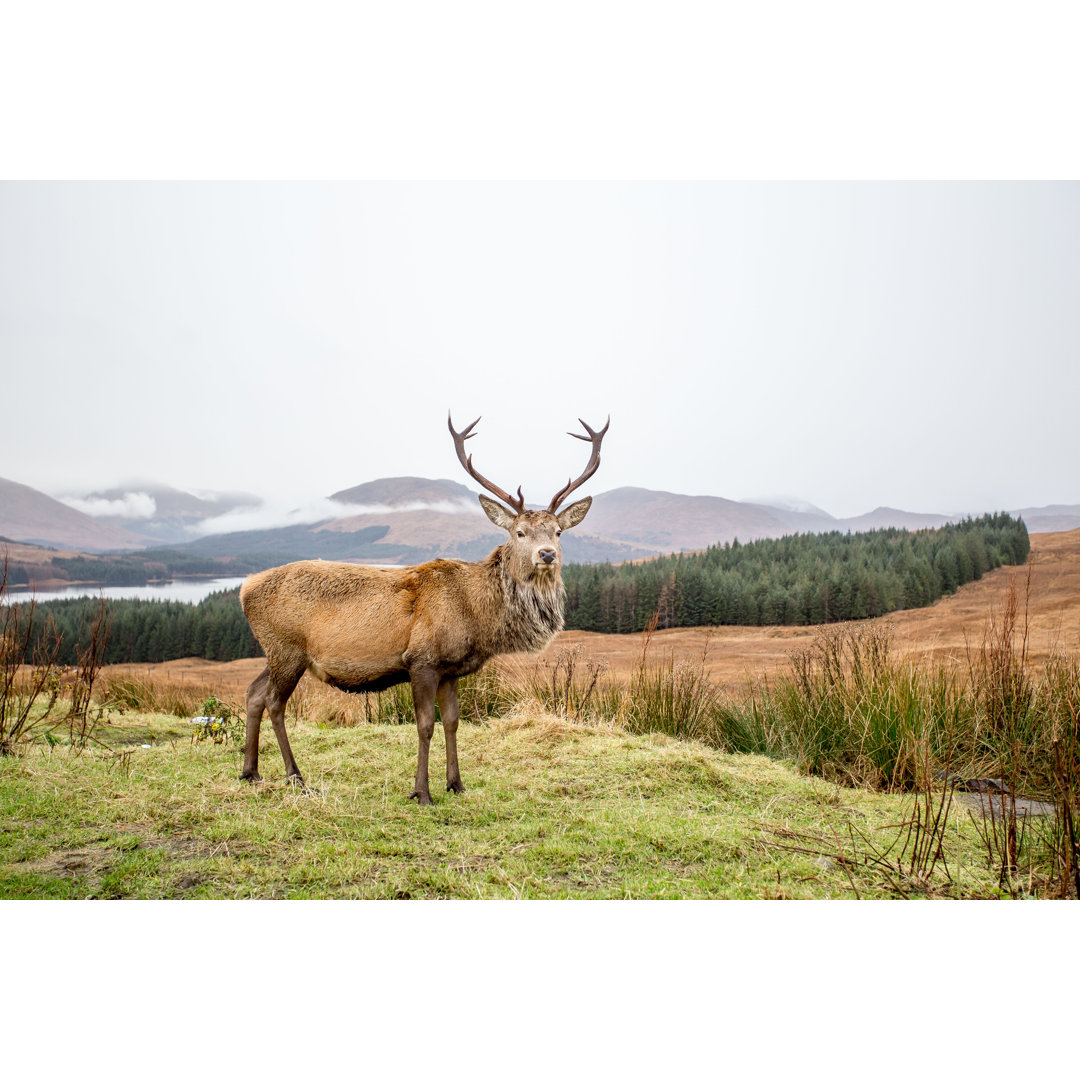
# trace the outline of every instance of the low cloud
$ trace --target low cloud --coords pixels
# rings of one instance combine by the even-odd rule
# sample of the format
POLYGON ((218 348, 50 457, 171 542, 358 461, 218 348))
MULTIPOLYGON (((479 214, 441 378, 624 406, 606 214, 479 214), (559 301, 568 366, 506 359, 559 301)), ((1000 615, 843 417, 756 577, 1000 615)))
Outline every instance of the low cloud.
POLYGON ((345 510, 332 515, 337 517, 412 511, 426 511, 455 514, 462 513, 481 513, 478 503, 468 500, 416 501, 397 503, 393 505, 376 503, 368 504, 347 504, 329 500, 334 505, 345 510))
POLYGON ((423 511, 445 513, 480 513, 480 507, 463 501, 450 500, 429 502, 417 501, 394 505, 380 504, 353 505, 323 498, 295 507, 288 508, 270 503, 264 503, 257 507, 243 507, 204 520, 188 528, 193 536, 219 535, 234 532, 278 528, 364 515, 373 515, 409 511, 423 511))
POLYGON ((98 497, 62 497, 59 501, 76 510, 93 517, 118 517, 133 520, 151 519, 156 512, 156 500, 150 495, 143 492, 130 492, 118 499, 109 499, 98 497))

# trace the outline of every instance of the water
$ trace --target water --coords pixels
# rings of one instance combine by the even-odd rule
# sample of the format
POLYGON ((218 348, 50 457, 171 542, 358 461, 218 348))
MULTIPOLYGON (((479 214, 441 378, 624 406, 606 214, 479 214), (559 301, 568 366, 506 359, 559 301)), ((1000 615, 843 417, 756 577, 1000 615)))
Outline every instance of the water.
POLYGON ((103 596, 107 599, 137 599, 168 600, 197 603, 211 593, 236 587, 245 580, 245 576, 210 579, 179 579, 166 583, 137 586, 105 586, 89 584, 38 590, 9 587, 5 598, 6 602, 20 602, 35 599, 39 602, 56 599, 103 596))
MULTIPOLYGON (((35 599, 39 602, 56 599, 66 599, 103 596, 107 599, 135 599, 168 600, 197 603, 213 592, 234 588, 245 580, 245 576, 210 579, 178 579, 167 583, 136 586, 105 586, 90 584, 68 586, 34 591, 28 588, 8 586, 4 602, 15 603, 35 599)), ((398 566, 398 564, 378 564, 384 566, 398 566)))

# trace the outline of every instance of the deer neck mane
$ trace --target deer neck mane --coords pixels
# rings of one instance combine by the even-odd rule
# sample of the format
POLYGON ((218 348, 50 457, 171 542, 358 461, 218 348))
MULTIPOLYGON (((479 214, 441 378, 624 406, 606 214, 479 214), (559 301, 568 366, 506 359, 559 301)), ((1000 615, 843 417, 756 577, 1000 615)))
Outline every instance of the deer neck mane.
POLYGON ((559 573, 526 581, 519 579, 510 570, 501 546, 491 553, 487 559, 502 606, 498 652, 539 652, 563 629, 565 589, 559 573))

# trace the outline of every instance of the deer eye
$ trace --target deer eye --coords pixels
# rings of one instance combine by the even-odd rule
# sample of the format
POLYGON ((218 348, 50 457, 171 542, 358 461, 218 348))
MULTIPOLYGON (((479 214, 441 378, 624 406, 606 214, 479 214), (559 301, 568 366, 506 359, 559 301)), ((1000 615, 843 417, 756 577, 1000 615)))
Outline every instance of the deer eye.
POLYGON ((555 535, 557 537, 561 536, 561 530, 556 530, 555 535))
POLYGON ((525 537, 525 533, 523 531, 519 530, 517 531, 517 535, 520 539, 525 537))

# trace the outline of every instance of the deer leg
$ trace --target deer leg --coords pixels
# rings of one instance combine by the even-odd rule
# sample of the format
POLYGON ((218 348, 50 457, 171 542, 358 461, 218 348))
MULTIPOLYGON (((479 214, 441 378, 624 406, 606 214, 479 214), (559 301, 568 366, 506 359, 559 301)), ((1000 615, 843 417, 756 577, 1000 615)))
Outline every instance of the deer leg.
POLYGON ((431 739, 434 730, 436 695, 438 683, 437 676, 429 671, 411 673, 411 680, 419 742, 417 771, 414 790, 410 798, 417 798, 419 805, 432 805, 433 801, 430 794, 428 776, 428 763, 431 739))
POLYGON ((459 713, 457 691, 457 677, 447 679, 440 683, 437 692, 437 697, 445 739, 447 779, 446 790, 461 793, 466 791, 461 779, 459 768, 456 737, 459 720, 459 713))
POLYGON ((243 770, 238 778, 256 783, 262 780, 258 772, 259 738, 262 717, 265 707, 269 684, 270 671, 268 665, 250 685, 246 693, 246 731, 243 770))
POLYGON ((291 674, 280 681, 275 681, 271 676, 267 704, 270 717, 286 769, 286 779, 291 783, 303 789, 305 784, 292 753, 287 734, 285 723, 285 709, 287 701, 303 673, 303 667, 296 675, 291 674))

